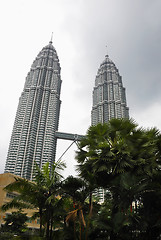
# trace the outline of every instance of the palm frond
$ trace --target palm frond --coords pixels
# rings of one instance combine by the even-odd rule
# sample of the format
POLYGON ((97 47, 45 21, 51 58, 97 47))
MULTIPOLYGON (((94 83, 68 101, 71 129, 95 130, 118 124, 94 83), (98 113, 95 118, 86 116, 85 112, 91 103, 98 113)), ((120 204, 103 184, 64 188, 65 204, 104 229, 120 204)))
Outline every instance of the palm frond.
POLYGON ((13 208, 22 209, 26 209, 31 208, 29 209, 33 208, 33 205, 30 204, 26 202, 20 201, 18 201, 14 199, 10 202, 6 203, 5 204, 1 206, 1 210, 4 211, 6 211, 13 208))
POLYGON ((68 222, 72 220, 72 221, 76 221, 75 220, 77 216, 77 213, 79 209, 75 209, 77 210, 74 210, 68 213, 67 217, 66 218, 66 222, 68 222))

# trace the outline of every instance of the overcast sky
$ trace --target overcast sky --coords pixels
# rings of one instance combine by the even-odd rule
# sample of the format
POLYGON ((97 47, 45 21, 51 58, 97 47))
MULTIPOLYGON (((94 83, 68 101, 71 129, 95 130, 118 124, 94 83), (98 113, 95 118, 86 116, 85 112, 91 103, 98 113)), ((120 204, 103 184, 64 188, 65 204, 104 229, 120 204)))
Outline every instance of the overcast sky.
MULTIPOLYGON (((134 119, 139 125, 146 128, 155 126, 161 131, 161 0, 49 0, 6 0, 0 2, 0 27, 1 31, 0 46, 0 138, 0 173, 3 173, 10 139, 19 99, 24 86, 26 76, 30 69, 32 63, 41 49, 49 43, 53 31, 53 44, 58 54, 61 67, 61 76, 62 80, 61 97, 62 102, 60 113, 59 131, 62 131, 81 134, 85 134, 90 124, 90 115, 92 104, 92 92, 96 73, 108 50, 109 57, 116 65, 123 80, 123 84, 126 89, 127 104, 129 108, 130 117, 134 119)), ((62 159, 66 161, 68 167, 64 175, 74 174, 74 152, 77 147, 73 145, 66 155, 62 159)), ((57 160, 71 143, 68 141, 58 140, 57 160)))

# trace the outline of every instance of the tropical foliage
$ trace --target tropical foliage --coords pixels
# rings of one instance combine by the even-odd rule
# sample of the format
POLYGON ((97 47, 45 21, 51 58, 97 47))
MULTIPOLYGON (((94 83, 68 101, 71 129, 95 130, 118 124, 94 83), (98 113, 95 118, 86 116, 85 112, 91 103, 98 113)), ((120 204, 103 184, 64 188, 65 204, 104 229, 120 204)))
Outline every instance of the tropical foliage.
POLYGON ((58 170, 64 170, 65 164, 60 161, 53 164, 52 169, 49 168, 49 163, 46 163, 41 170, 36 166, 35 173, 35 181, 33 182, 20 178, 16 177, 14 182, 5 187, 5 190, 10 192, 15 191, 19 193, 11 202, 6 204, 2 206, 2 210, 4 211, 10 208, 26 208, 38 209, 33 216, 33 218, 40 218, 40 235, 42 235, 42 225, 45 229, 45 234, 47 239, 52 239, 52 229, 54 225, 54 221, 59 213, 55 209, 61 208, 62 201, 59 195, 61 180, 62 176, 60 175, 58 170))
POLYGON ((28 220, 27 214, 23 213, 20 210, 16 212, 12 212, 11 214, 7 215, 5 219, 5 223, 2 228, 2 232, 3 231, 11 232, 17 234, 21 233, 27 229, 26 221, 28 220))
POLYGON ((37 167, 35 174, 35 182, 30 182, 26 180, 17 178, 14 183, 6 187, 7 191, 16 191, 20 193, 12 202, 3 206, 4 210, 10 207, 33 208, 39 209, 34 216, 40 218, 40 234, 42 234, 42 229, 45 229, 46 239, 85 240, 101 239, 120 240, 138 239, 143 240, 159 239, 161 234, 161 139, 161 133, 155 128, 147 129, 139 128, 133 120, 126 120, 111 119, 108 124, 99 124, 89 128, 86 135, 78 144, 78 149, 76 154, 78 177, 69 176, 67 179, 63 180, 57 169, 66 167, 59 162, 54 164, 51 171, 48 164, 44 165, 42 171, 37 167), (97 193, 101 188, 104 193, 104 200, 102 204, 97 193))
MULTIPOLYGON (((161 232, 160 223, 160 219, 161 217, 159 209, 160 196, 160 180, 161 174, 160 170, 161 152, 161 136, 158 130, 154 128, 146 130, 138 127, 134 121, 113 119, 107 124, 94 126, 90 127, 85 138, 80 142, 77 154, 78 167, 80 174, 80 176, 86 179, 86 171, 90 168, 90 172, 93 176, 95 186, 104 188, 107 195, 104 200, 108 206, 107 210, 108 218, 105 218, 105 229, 101 229, 99 235, 103 232, 112 239, 140 239, 157 239, 157 238, 161 232)), ((97 222, 102 223, 98 219, 104 215, 106 211, 102 214, 97 215, 97 222)))

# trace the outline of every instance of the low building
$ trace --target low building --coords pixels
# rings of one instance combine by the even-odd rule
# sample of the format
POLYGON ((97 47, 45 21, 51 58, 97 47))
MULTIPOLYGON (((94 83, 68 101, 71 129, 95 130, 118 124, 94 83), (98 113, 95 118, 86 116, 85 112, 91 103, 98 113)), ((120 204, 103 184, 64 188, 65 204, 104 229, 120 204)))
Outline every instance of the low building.
MULTIPOLYGON (((2 173, 4 174, 0 174, 0 207, 4 204, 11 201, 17 194, 16 192, 12 192, 12 193, 5 191, 4 188, 11 183, 15 181, 15 177, 17 177, 16 175, 9 173, 2 173)), ((27 224, 28 228, 35 229, 39 229, 40 225, 39 223, 39 219, 33 220, 30 219, 34 211, 33 209, 24 209, 24 213, 27 213, 28 219, 29 217, 27 224)), ((0 227, 3 223, 4 225, 4 220, 6 216, 10 214, 14 211, 17 211, 17 209, 10 209, 5 212, 3 212, 0 208, 0 227)))

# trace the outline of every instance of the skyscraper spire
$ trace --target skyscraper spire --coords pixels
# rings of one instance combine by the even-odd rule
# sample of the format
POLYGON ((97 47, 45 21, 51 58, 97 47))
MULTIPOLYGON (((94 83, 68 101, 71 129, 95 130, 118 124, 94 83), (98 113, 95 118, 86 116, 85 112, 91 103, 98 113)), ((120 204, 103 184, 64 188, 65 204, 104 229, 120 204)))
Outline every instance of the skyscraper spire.
POLYGON ((110 56, 108 54, 107 44, 106 47, 106 53, 105 57, 106 57, 110 56))
POLYGON ((52 31, 51 38, 51 39, 49 43, 52 44, 53 42, 53 33, 52 31))

